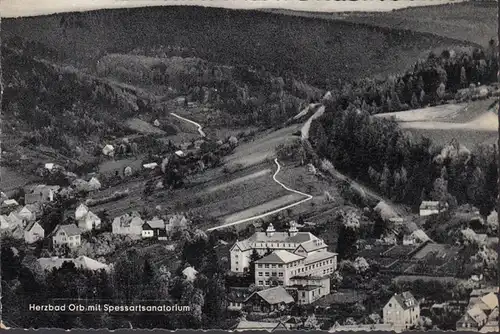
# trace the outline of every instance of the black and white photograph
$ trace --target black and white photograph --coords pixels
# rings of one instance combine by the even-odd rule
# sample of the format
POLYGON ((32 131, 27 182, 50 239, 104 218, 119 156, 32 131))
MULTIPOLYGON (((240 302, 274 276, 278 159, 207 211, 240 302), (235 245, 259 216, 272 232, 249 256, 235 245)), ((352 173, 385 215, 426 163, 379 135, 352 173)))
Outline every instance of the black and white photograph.
POLYGON ((499 16, 499 0, 77 0, 0 0, 1 86, 0 187, 1 301, 1 329, 134 329, 254 331, 440 331, 499 332, 499 220, 499 16))

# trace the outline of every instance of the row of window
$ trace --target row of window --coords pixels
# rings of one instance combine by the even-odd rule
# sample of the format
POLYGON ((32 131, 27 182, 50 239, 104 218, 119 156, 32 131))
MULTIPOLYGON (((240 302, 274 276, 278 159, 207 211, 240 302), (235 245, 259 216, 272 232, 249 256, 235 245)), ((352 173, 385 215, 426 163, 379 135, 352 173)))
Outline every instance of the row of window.
POLYGON ((283 272, 278 272, 280 273, 274 272, 258 272, 258 276, 260 277, 264 276, 267 277, 272 276, 276 277, 277 276, 282 277, 284 276, 283 272))
MULTIPOLYGON (((265 281, 259 280, 258 283, 259 286, 270 286, 271 284, 271 282, 269 281, 265 281)), ((283 282, 281 281, 276 282, 280 285, 283 285, 283 282)))
MULTIPOLYGON (((305 267, 300 268, 291 272, 292 275, 294 275, 310 271, 320 267, 320 263, 316 264, 305 267)), ((328 268, 323 270, 323 274, 331 273, 333 272, 333 268, 328 268)), ((329 263, 333 263, 333 260, 330 260, 330 262, 326 261, 323 261, 329 263)))

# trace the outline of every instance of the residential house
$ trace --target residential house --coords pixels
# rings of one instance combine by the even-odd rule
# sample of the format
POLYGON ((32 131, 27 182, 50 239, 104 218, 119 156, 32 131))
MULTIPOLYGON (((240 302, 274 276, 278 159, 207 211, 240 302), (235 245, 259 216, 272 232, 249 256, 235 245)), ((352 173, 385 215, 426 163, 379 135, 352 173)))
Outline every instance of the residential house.
POLYGON ((115 150, 113 146, 109 144, 108 144, 104 146, 102 150, 102 153, 107 156, 113 156, 115 150))
POLYGON ((118 234, 136 236, 142 236, 142 227, 144 224, 144 222, 138 215, 134 214, 130 215, 131 214, 125 214, 115 218, 112 223, 112 234, 118 234))
POLYGON ((99 180, 95 177, 92 177, 88 182, 88 187, 89 191, 95 191, 100 189, 101 188, 101 184, 99 180))
POLYGON ((143 168, 146 169, 152 170, 158 167, 158 164, 156 162, 152 162, 152 163, 143 164, 143 168))
POLYGON ((470 300, 469 307, 478 307, 484 312, 489 315, 493 310, 498 309, 498 298, 496 294, 497 293, 491 292, 478 298, 473 296, 470 300))
POLYGON ((156 217, 151 220, 145 222, 142 227, 142 237, 145 238, 150 238, 154 237, 158 238, 165 237, 166 235, 165 221, 156 217))
POLYGON ((7 218, 9 219, 10 224, 10 228, 14 227, 15 226, 24 227, 25 223, 23 219, 16 213, 15 212, 11 212, 8 216, 7 218))
POLYGON ((76 225, 72 224, 68 224, 66 225, 58 225, 52 233, 52 239, 54 247, 59 247, 64 245, 68 245, 68 247, 73 248, 77 247, 81 245, 81 231, 76 225))
POLYGON ((41 184, 43 185, 38 185, 30 189, 25 195, 25 204, 46 203, 54 201, 55 196, 60 189, 60 186, 49 186, 41 184))
POLYGON ((93 229, 100 228, 101 224, 101 219, 95 214, 88 209, 88 207, 81 203, 77 208, 75 212, 75 220, 77 223, 79 228, 83 231, 88 231, 93 229))
POLYGON ((76 258, 60 258, 58 257, 40 258, 37 260, 43 270, 50 271, 55 268, 59 268, 66 262, 74 263, 75 267, 84 269, 97 271, 102 269, 109 270, 109 266, 105 264, 85 256, 81 256, 76 258))
POLYGON ((0 215, 0 229, 3 230, 8 229, 10 226, 10 219, 5 215, 0 215))
POLYGON ((402 330, 409 329, 416 325, 420 316, 420 307, 418 302, 415 298, 408 290, 400 294, 398 293, 394 294, 384 307, 383 310, 383 323, 392 325, 397 330, 402 330))
POLYGON ((251 294, 244 302, 244 308, 254 312, 258 312, 269 313, 276 311, 283 311, 287 309, 295 302, 293 297, 289 294, 285 288, 280 286, 275 287, 271 288, 265 290, 257 291, 251 294))
POLYGON ((422 201, 421 205, 420 206, 420 217, 434 215, 447 211, 447 204, 443 204, 438 201, 422 201))
POLYGON ((230 287, 227 295, 228 307, 227 307, 229 311, 238 311, 242 310, 243 304, 248 297, 249 297, 251 293, 247 287, 230 287))
POLYGON ((297 288, 297 297, 296 299, 297 303, 301 305, 310 304, 323 297, 330 294, 330 278, 327 276, 295 276, 291 278, 289 287, 297 288))
POLYGON ((36 209, 31 206, 27 205, 26 205, 17 212, 17 216, 22 220, 26 222, 31 222, 35 220, 36 220, 36 209))
POLYGON ((248 270, 250 263, 250 257, 254 250, 261 256, 267 253, 268 250, 275 251, 283 251, 287 253, 292 253, 304 257, 308 254, 312 254, 318 252, 326 251, 327 247, 323 240, 318 238, 309 232, 299 232, 296 227, 295 223, 291 222, 289 230, 282 232, 276 232, 272 224, 270 224, 265 232, 256 232, 249 238, 235 243, 230 250, 231 262, 231 271, 237 273, 241 273, 248 270))
POLYGON ((14 208, 20 205, 19 204, 15 199, 7 199, 2 202, 2 206, 8 208, 14 208))
POLYGON ((275 322, 265 322, 241 320, 237 326, 234 330, 237 331, 249 331, 253 330, 273 332, 274 331, 279 331, 286 330, 288 329, 286 325, 282 322, 281 321, 275 322))
POLYGON ((496 332, 499 333, 499 323, 498 321, 499 309, 497 308, 496 307, 488 317, 488 321, 487 322, 480 330, 481 334, 482 333, 496 332))
POLYGON ((186 279, 187 280, 192 282, 195 280, 198 273, 193 267, 189 266, 182 271, 182 273, 186 279))
POLYGON ((42 239, 45 237, 45 232, 43 228, 39 222, 35 221, 28 224, 24 231, 24 238, 26 243, 30 244, 42 239))
POLYGON ((431 240, 428 236, 422 229, 419 229, 414 231, 410 234, 403 237, 403 245, 410 245, 421 244, 428 241, 432 241, 431 240))
POLYGON ((486 323, 488 319, 487 315, 484 312, 480 307, 476 306, 468 309, 464 315, 457 321, 456 326, 456 331, 477 331, 483 327, 486 323))

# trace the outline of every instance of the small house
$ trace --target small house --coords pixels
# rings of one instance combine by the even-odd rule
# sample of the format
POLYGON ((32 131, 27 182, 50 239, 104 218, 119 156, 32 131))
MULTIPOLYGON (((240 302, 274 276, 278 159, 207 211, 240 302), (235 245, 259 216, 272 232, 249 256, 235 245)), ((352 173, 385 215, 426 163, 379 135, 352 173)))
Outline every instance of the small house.
POLYGON ((142 226, 144 225, 144 221, 137 215, 124 214, 124 215, 115 218, 112 223, 112 234, 119 234, 126 235, 141 236, 142 234, 142 226))
POLYGON ((152 163, 143 164, 143 168, 146 169, 152 170, 158 167, 158 164, 156 162, 152 162, 152 163))
POLYGON ((161 237, 165 237, 166 235, 165 222, 161 219, 155 218, 153 219, 145 222, 142 227, 142 237, 144 238, 161 237))
POLYGON ((410 234, 403 237, 403 245, 411 245, 420 244, 431 240, 427 235, 422 229, 419 229, 414 231, 410 234))
POLYGON ((87 231, 95 229, 99 229, 101 225, 101 220, 97 215, 90 211, 88 211, 86 215, 77 221, 78 225, 79 228, 83 231, 87 231))
POLYGON ((243 304, 245 300, 249 297, 251 293, 250 294, 249 288, 245 287, 230 287, 227 296, 228 305, 227 309, 230 311, 238 311, 242 310, 243 304))
POLYGON ((448 206, 447 204, 443 204, 438 201, 422 201, 422 202, 420 206, 420 215, 421 217, 439 214, 446 211, 448 206))
POLYGON ((108 144, 109 145, 105 145, 102 150, 102 153, 107 156, 113 156, 114 154, 114 148, 113 146, 108 144))
POLYGON ((17 215, 21 220, 29 222, 36 220, 36 214, 35 210, 27 205, 17 212, 17 215))
POLYGON ((87 206, 83 204, 80 204, 77 208, 75 212, 75 220, 78 221, 84 218, 88 214, 89 210, 87 206))
POLYGON ((280 321, 275 322, 253 321, 242 320, 238 324, 234 331, 249 331, 253 330, 260 331, 268 331, 268 332, 288 330, 287 325, 280 321))
POLYGON ((81 231, 76 225, 72 224, 68 224, 66 225, 58 225, 52 233, 52 239, 54 247, 59 247, 65 245, 71 248, 77 247, 81 245, 81 231))
POLYGON ((45 232, 42 226, 36 221, 35 221, 28 224, 24 231, 24 238, 26 243, 30 244, 34 243, 39 240, 42 240, 45 236, 45 232))
POLYGON ((5 215, 0 215, 0 228, 1 230, 8 229, 10 226, 10 219, 5 215))
POLYGON ((10 227, 8 228, 11 228, 15 226, 24 227, 25 223, 25 222, 17 213, 13 212, 11 212, 8 216, 9 224, 10 222, 10 227))
POLYGON ((283 311, 289 308, 295 301, 294 299, 287 291, 283 286, 279 286, 271 288, 265 290, 257 291, 253 293, 245 300, 244 305, 245 308, 251 311, 256 312, 270 313, 274 311, 283 311))
POLYGON ((466 311, 466 313, 457 321, 456 326, 456 331, 477 331, 481 328, 486 324, 488 317, 479 307, 475 306, 466 311))
POLYGON ((175 150, 175 155, 177 155, 179 157, 185 157, 185 153, 181 150, 177 150, 176 152, 175 150))
POLYGON ((2 206, 7 208, 11 208, 19 206, 19 203, 14 199, 7 199, 3 201, 2 206))
POLYGON ((93 177, 89 180, 88 185, 89 192, 90 191, 95 191, 100 189, 101 188, 101 184, 99 180, 95 177, 93 177))
POLYGON ((394 294, 384 307, 383 310, 383 323, 392 325, 396 328, 402 330, 409 329, 416 325, 420 316, 420 307, 418 302, 415 298, 408 290, 400 294, 398 293, 394 294))

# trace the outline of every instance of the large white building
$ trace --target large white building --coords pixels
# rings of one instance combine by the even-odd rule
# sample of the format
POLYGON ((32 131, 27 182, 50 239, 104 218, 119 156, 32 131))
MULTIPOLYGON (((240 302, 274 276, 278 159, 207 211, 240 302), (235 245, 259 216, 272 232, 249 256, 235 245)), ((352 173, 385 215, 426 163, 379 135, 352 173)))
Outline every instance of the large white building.
MULTIPOLYGON (((284 232, 279 232, 275 231, 271 223, 265 232, 256 232, 248 239, 236 242, 230 250, 231 264, 231 271, 237 273, 243 273, 249 269, 251 256, 254 250, 261 256, 265 254, 269 251, 281 251, 274 255, 276 257, 285 257, 279 261, 294 261, 300 259, 305 263, 304 258, 319 252, 326 252, 327 246, 324 241, 318 238, 309 232, 299 232, 296 227, 293 221, 289 230, 284 232)), ((333 253, 328 253, 330 257, 335 258, 335 261, 331 261, 336 263, 336 255, 333 253)), ((324 255, 314 255, 319 259, 324 255)), ((313 261, 314 257, 306 262, 313 261)), ((268 261, 272 261, 271 257, 268 261)))

